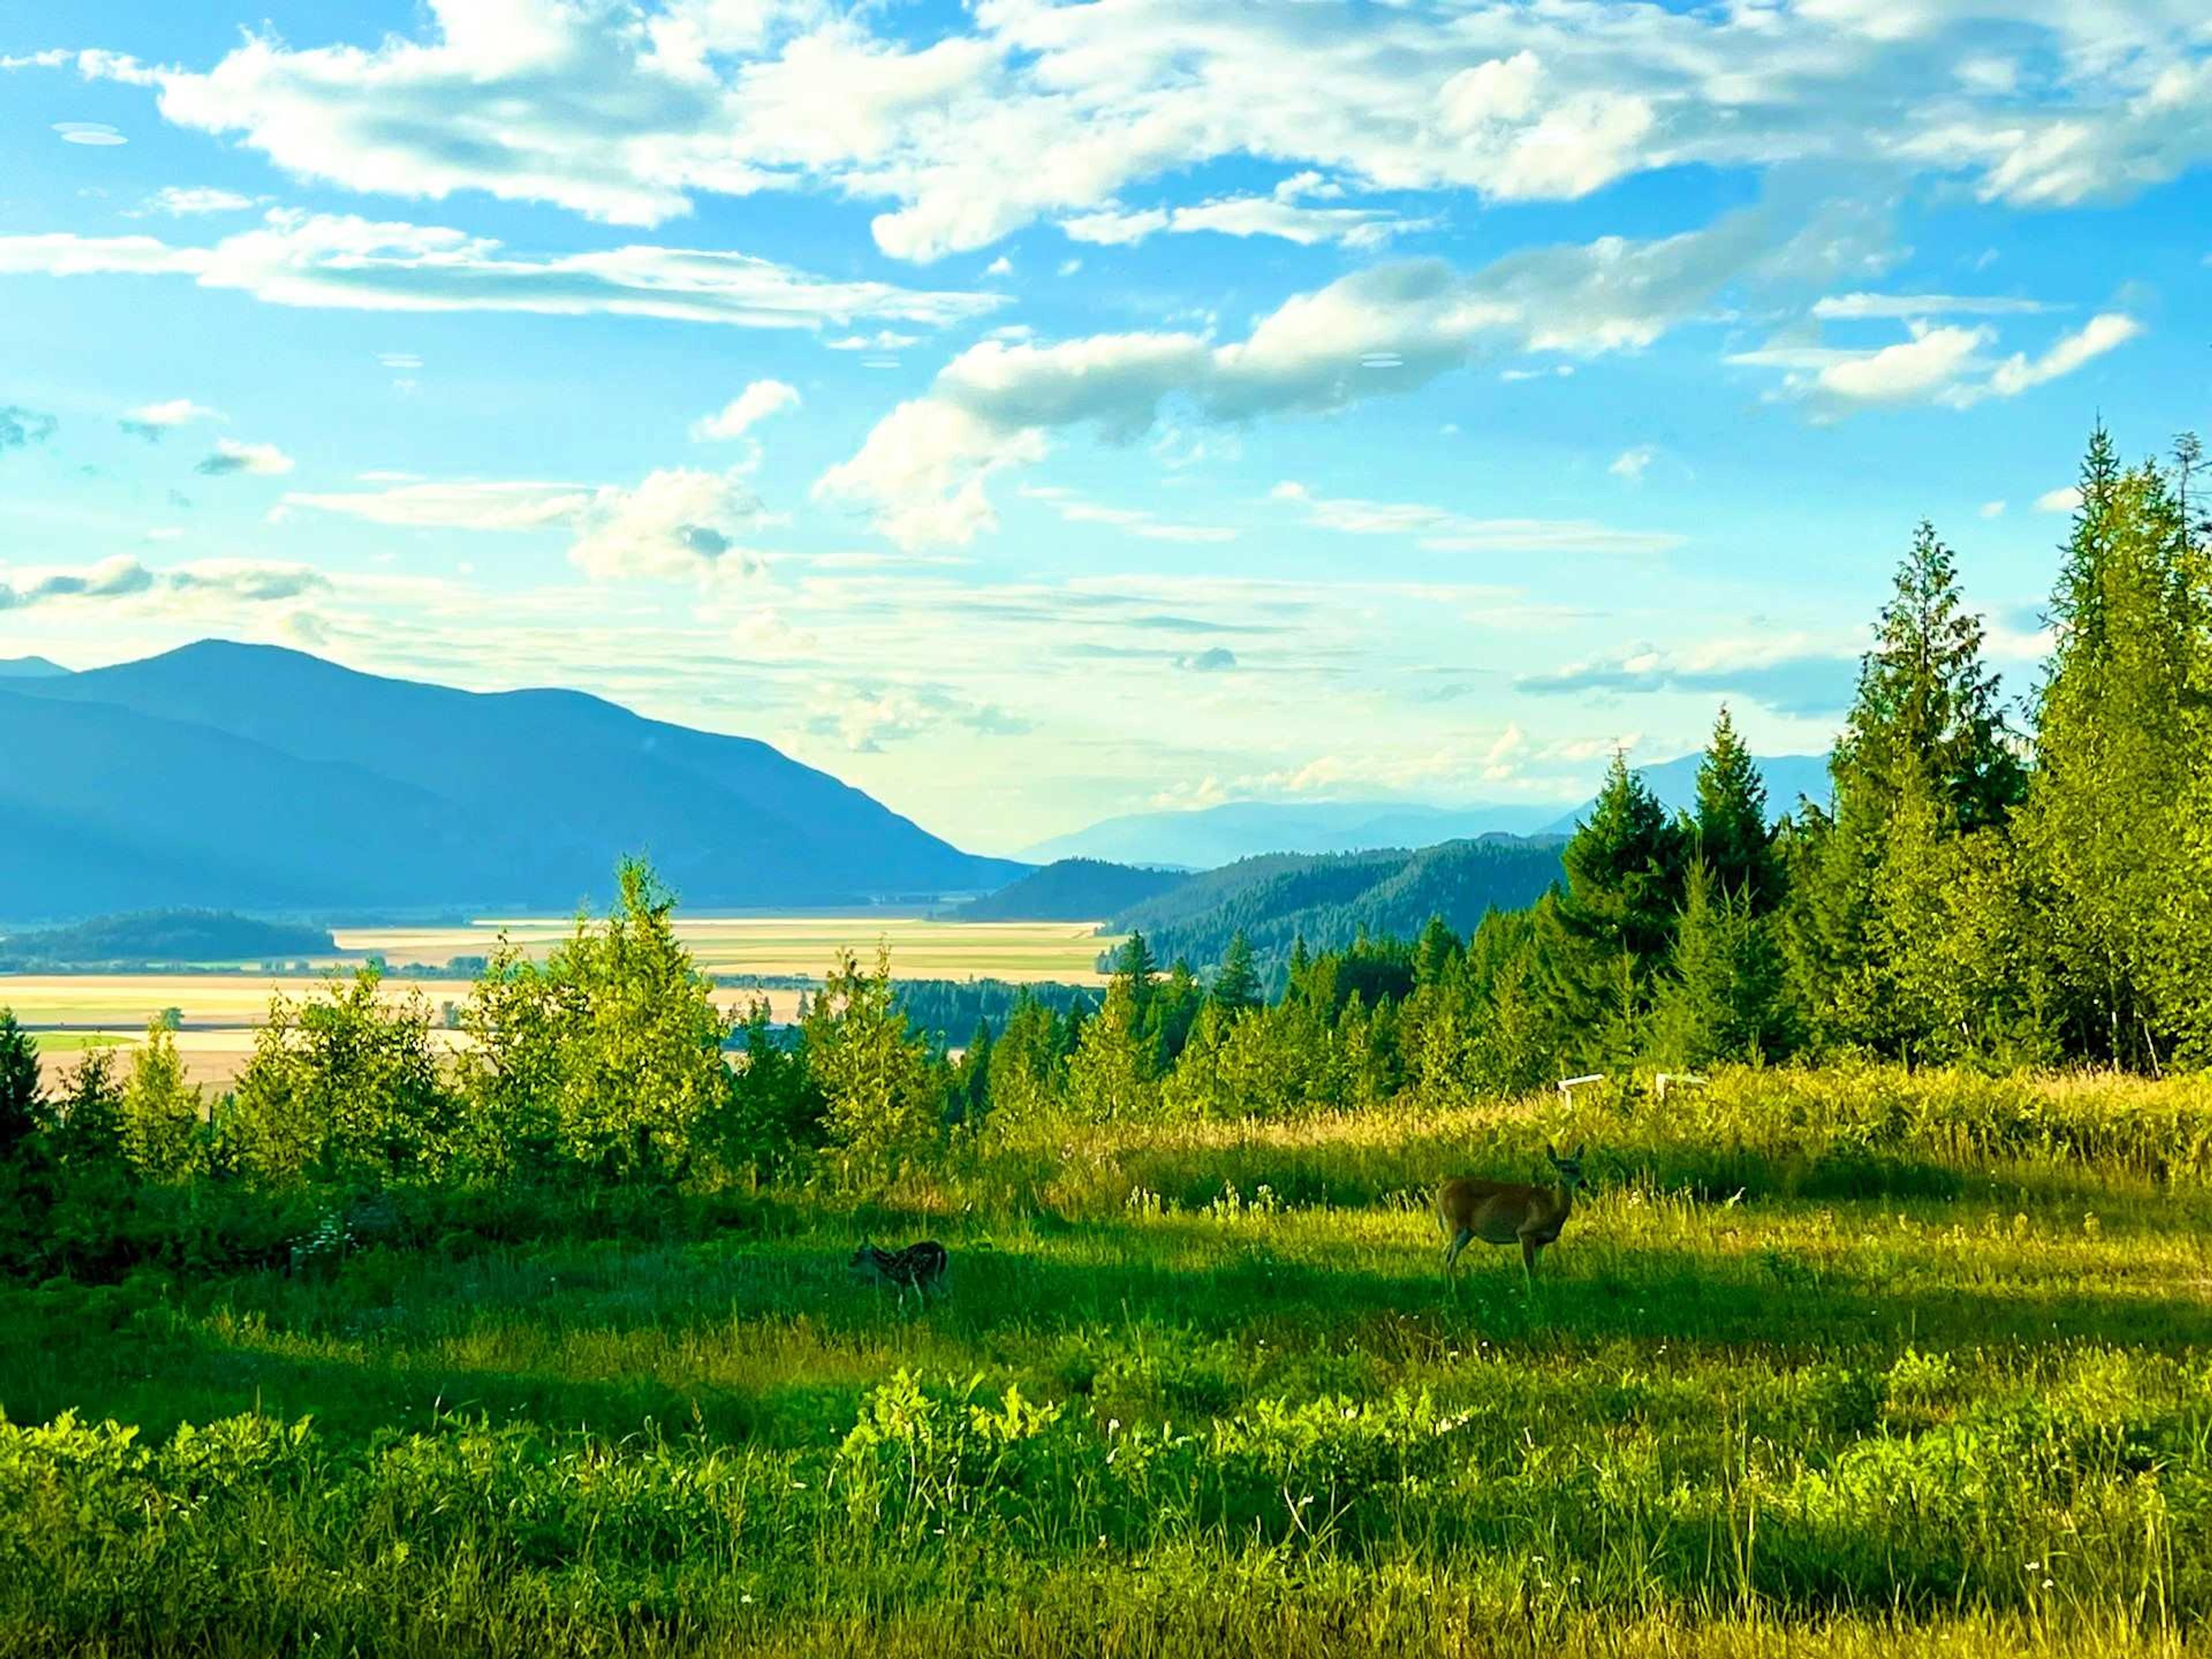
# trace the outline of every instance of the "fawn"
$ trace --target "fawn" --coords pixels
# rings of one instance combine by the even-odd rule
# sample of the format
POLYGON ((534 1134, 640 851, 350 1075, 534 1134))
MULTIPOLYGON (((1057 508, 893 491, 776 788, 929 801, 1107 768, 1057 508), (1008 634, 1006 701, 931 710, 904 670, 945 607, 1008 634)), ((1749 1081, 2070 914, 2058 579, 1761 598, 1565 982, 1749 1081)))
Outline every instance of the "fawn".
POLYGON ((1498 1244, 1521 1243, 1526 1279, 1532 1289, 1534 1267, 1541 1248, 1557 1240, 1571 1211, 1574 1194, 1583 1184, 1580 1148, 1564 1159, 1547 1144, 1546 1154, 1558 1176, 1558 1184, 1547 1188, 1465 1177, 1448 1179, 1438 1190, 1436 1205, 1437 1217, 1447 1239, 1443 1259, 1447 1279, 1456 1291, 1455 1264, 1462 1250, 1474 1239, 1498 1244))
POLYGON ((865 1243, 855 1251, 848 1264, 854 1275, 866 1281, 897 1289, 902 1301, 909 1286, 927 1302, 928 1289, 943 1285, 949 1267, 949 1255, 943 1244, 927 1239, 898 1250, 886 1250, 865 1243))

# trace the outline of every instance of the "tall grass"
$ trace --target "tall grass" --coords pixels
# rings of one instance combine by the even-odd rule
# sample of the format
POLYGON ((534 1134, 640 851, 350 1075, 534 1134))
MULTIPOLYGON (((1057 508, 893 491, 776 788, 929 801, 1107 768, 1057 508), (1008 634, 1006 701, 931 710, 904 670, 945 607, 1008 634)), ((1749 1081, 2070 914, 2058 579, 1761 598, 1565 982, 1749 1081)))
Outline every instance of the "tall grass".
POLYGON ((231 1213, 238 1194, 143 1195, 136 1247, 41 1284, 0 1285, 0 1653, 94 1652, 1451 1654, 2184 1652, 2212 1617, 2212 1239, 2203 1085, 2005 1081, 1873 1072, 1730 1075, 1669 1103, 1531 1101, 1434 1118, 1412 1109, 1289 1124, 1049 1128, 972 1146, 938 1170, 864 1192, 391 1194, 374 1215, 327 1194, 231 1213), (1587 1140, 1598 1180, 1528 1293, 1511 1252, 1474 1261, 1457 1301, 1445 1295, 1420 1193, 1444 1172, 1531 1170, 1543 1139, 1587 1140), (951 1294, 922 1306, 852 1284, 842 1265, 855 1240, 930 1232, 954 1249, 951 1294), (203 1229, 192 1254, 158 1247, 164 1224, 203 1229))

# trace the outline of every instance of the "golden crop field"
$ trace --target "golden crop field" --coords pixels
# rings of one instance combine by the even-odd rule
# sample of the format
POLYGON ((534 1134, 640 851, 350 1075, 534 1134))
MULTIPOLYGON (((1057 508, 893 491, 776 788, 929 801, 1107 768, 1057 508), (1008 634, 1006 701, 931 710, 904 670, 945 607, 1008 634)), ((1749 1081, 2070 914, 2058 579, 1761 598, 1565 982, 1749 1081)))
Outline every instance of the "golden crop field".
MULTIPOLYGON (((569 920, 541 918, 487 918, 465 927, 335 930, 334 938, 344 954, 309 974, 231 973, 82 975, 0 975, 0 1000, 40 1041, 42 1071, 50 1085, 75 1063, 84 1047, 103 1038, 126 1050, 141 1038, 149 1018, 172 1006, 179 1012, 179 1050, 191 1079, 215 1088, 227 1087, 244 1066, 274 992, 303 998, 373 952, 396 964, 446 963, 454 957, 487 954, 502 933, 540 958, 572 930, 569 920)), ((859 915, 680 918, 675 927, 702 969, 719 975, 821 975, 843 948, 871 960, 879 940, 889 945, 896 978, 1099 983, 1096 958, 1115 942, 1081 923, 957 923, 915 916, 859 915)), ((389 995, 420 993, 434 1011, 468 996, 466 981, 392 976, 384 982, 389 995)), ((764 994, 776 1020, 796 1018, 799 992, 727 990, 718 999, 734 1012, 764 994)), ((461 1040, 441 1031, 441 1043, 461 1040)))
MULTIPOLYGON (((866 961, 881 941, 890 947, 894 976, 903 979, 995 979, 1020 982, 1100 983, 1097 957, 1115 943, 1087 922, 957 922, 929 917, 862 914, 844 915, 678 917, 675 928, 704 970, 718 974, 822 975, 840 950, 851 949, 866 961)), ((347 953, 380 952, 392 963, 442 963, 454 957, 485 954, 501 933, 539 957, 568 935, 573 922, 560 917, 483 918, 466 927, 338 930, 333 937, 347 953)))

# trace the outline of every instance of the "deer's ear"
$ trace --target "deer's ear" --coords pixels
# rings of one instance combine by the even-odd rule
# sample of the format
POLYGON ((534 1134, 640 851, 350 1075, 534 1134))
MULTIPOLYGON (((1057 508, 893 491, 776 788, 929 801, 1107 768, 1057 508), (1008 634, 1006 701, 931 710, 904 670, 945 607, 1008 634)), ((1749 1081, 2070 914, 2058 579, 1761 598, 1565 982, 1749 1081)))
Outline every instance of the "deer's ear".
POLYGON ((1580 1162, 1586 1149, 1587 1142, 1581 1146, 1578 1146, 1571 1156, 1572 1161, 1580 1162))
POLYGON ((1557 1162, 1558 1157, 1554 1146, 1548 1139, 1546 1144, 1547 1157, 1557 1162))

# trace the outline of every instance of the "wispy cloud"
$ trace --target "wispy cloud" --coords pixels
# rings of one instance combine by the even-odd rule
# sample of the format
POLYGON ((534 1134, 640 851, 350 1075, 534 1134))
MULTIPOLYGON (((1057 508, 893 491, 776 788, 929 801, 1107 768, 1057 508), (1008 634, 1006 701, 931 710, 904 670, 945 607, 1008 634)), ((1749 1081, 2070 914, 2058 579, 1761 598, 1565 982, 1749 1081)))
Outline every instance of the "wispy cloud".
POLYGON ((1002 304, 999 295, 910 289, 873 281, 831 281, 734 252, 639 246, 554 256, 513 255, 496 240, 446 228, 278 210, 259 227, 205 246, 177 246, 145 235, 97 236, 58 232, 0 237, 0 273, 67 276, 110 274, 186 276, 204 288, 242 290, 267 303, 304 307, 427 312, 506 311, 555 315, 616 314, 755 328, 808 328, 882 318, 938 327, 1002 304))

